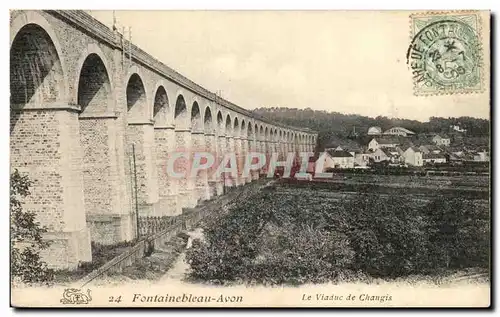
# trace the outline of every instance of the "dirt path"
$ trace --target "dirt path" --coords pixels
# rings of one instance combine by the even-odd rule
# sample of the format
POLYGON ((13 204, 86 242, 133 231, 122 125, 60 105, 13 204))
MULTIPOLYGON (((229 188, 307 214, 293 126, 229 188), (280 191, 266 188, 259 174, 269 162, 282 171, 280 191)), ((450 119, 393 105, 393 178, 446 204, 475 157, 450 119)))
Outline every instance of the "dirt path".
POLYGON ((159 279, 158 283, 162 284, 166 282, 174 280, 179 281, 183 280, 189 270, 189 265, 186 261, 186 250, 189 249, 191 246, 193 240, 198 239, 203 240, 203 231, 201 228, 197 228, 187 233, 190 236, 185 250, 179 255, 172 267, 168 272, 159 279))
POLYGON ((158 280, 158 283, 162 284, 170 280, 180 281, 184 279, 185 276, 189 269, 189 264, 187 264, 185 260, 186 256, 185 251, 178 256, 178 257, 176 261, 170 270, 163 276, 158 280))

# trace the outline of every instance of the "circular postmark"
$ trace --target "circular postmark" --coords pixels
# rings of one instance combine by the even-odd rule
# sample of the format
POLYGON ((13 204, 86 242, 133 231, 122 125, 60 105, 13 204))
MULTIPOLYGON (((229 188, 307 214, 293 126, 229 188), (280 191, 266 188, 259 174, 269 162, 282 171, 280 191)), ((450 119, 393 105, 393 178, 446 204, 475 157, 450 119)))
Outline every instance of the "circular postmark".
POLYGON ((477 86, 480 82, 480 72, 479 68, 480 54, 480 50, 479 39, 474 29, 466 23, 456 20, 441 20, 430 23, 419 31, 413 38, 407 53, 407 62, 411 66, 413 77, 416 87, 422 90, 462 90, 477 86))

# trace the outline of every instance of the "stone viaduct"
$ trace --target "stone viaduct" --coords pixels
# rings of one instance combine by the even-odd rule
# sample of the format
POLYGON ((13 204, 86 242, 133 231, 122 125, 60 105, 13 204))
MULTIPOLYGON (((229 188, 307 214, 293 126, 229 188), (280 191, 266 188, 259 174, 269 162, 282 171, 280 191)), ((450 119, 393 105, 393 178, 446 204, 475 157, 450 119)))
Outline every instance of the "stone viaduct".
MULTIPOLYGON (((258 178, 258 171, 247 177, 215 179, 206 172, 200 172, 196 177, 170 178, 164 170, 168 156, 175 151, 205 151, 213 153, 218 160, 227 152, 236 152, 239 167, 246 152, 253 151, 283 153, 314 150, 317 135, 314 131, 286 126, 256 115, 214 94, 173 70, 128 41, 118 32, 110 29, 83 11, 11 11, 10 23, 11 103, 10 128, 11 166, 28 175, 33 182, 30 195, 24 203, 26 209, 36 212, 39 221, 49 229, 46 238, 52 241, 51 248, 43 254, 50 266, 60 268, 75 268, 78 263, 91 260, 91 241, 104 244, 133 240, 136 236, 136 204, 141 216, 170 216, 182 213, 182 208, 193 207, 199 202, 221 194, 223 186, 239 186, 258 178)), ((189 164, 180 159, 178 168, 186 170, 189 164)))

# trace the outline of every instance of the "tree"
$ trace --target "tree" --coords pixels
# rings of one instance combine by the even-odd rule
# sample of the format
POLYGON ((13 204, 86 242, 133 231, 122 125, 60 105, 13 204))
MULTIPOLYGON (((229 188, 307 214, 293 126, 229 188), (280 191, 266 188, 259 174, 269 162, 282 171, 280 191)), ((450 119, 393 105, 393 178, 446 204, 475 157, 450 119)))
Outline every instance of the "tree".
POLYGON ((41 260, 39 252, 49 246, 48 242, 43 240, 42 235, 48 230, 36 221, 36 216, 34 212, 23 210, 22 206, 21 199, 30 195, 29 188, 32 184, 28 176, 20 174, 17 169, 11 174, 10 191, 10 210, 11 222, 10 226, 11 250, 11 270, 12 278, 28 283, 49 282, 53 277, 53 270, 49 269, 44 261, 41 260))

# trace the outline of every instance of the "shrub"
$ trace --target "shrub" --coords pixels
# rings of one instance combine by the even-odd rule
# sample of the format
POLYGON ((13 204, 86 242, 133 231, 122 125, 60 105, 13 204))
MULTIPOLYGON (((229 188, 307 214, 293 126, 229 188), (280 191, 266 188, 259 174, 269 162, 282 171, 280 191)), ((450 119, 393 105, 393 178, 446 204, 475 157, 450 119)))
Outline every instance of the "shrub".
POLYGON ((479 205, 477 201, 460 198, 453 198, 449 199, 436 199, 423 209, 429 220, 428 235, 429 233, 429 250, 434 260, 433 267, 456 268, 458 269, 473 266, 488 267, 489 263, 490 243, 490 216, 486 209, 479 205))
POLYGON ((427 248, 427 239, 425 230, 426 224, 425 219, 419 214, 417 209, 411 205, 411 201, 404 197, 398 196, 391 196, 387 197, 361 194, 343 204, 349 225, 349 229, 345 231, 351 242, 351 246, 355 253, 354 269, 363 271, 373 276, 386 276, 395 277, 419 272, 428 260, 427 248))
POLYGON ((354 255, 344 234, 331 230, 331 226, 335 225, 335 221, 326 222, 331 211, 314 205, 302 197, 290 196, 277 201, 268 192, 252 198, 252 204, 245 204, 234 209, 225 217, 219 219, 216 226, 208 226, 205 232, 205 242, 196 242, 186 255, 191 267, 191 278, 207 280, 217 283, 240 280, 265 284, 298 284, 306 282, 319 282, 333 279, 343 270, 348 268, 354 255))
POLYGON ((20 175, 17 169, 11 174, 10 191, 10 218, 11 260, 11 271, 12 277, 26 283, 48 282, 53 279, 53 270, 49 269, 46 263, 41 260, 39 252, 49 246, 48 242, 42 239, 42 234, 46 232, 46 228, 42 226, 37 222, 35 213, 28 211, 22 209, 22 204, 20 200, 30 195, 29 189, 31 182, 27 176, 20 175))
POLYGON ((416 274, 427 274, 451 268, 462 268, 476 266, 487 267, 489 256, 489 214, 477 201, 460 198, 440 197, 427 204, 403 195, 388 195, 364 194, 348 195, 345 200, 328 199, 327 192, 316 189, 300 188, 294 193, 261 193, 250 198, 227 213, 213 219, 205 228, 205 241, 195 243, 187 253, 187 258, 191 265, 191 278, 217 283, 238 282, 269 284, 288 284, 317 283, 332 281, 348 281, 381 277, 386 278, 405 277, 416 274))

